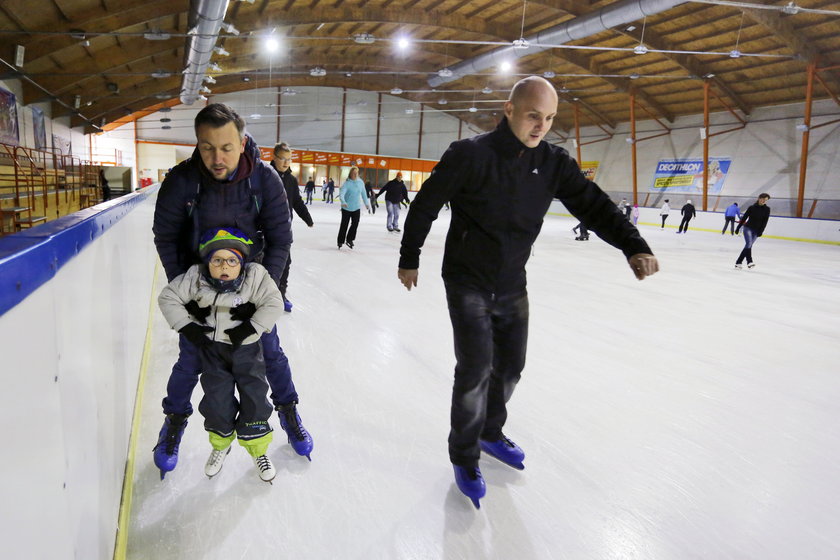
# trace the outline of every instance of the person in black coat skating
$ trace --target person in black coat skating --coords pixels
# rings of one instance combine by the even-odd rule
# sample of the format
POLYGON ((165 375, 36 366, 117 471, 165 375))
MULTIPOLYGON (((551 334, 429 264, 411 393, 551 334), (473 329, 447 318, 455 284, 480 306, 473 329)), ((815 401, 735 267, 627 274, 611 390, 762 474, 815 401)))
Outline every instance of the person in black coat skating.
POLYGON ((557 112, 558 95, 549 81, 533 75, 516 83, 504 108, 504 117, 494 131, 452 143, 412 201, 404 226, 397 277, 408 290, 417 286, 420 251, 435 219, 446 202, 451 203, 451 219, 444 250, 442 272, 453 333, 456 362, 452 399, 449 452, 458 488, 477 505, 487 489, 477 463, 482 451, 516 468, 523 468, 524 451, 502 433, 507 417, 507 406, 525 364, 529 315, 525 267, 552 200, 559 199, 571 213, 606 242, 621 250, 636 278, 640 280, 658 271, 658 263, 642 236, 595 183, 586 179, 568 152, 543 140, 557 112))
MULTIPOLYGON (((286 193, 290 211, 290 218, 293 217, 292 209, 310 228, 315 224, 300 194, 298 179, 292 174, 290 166, 292 161, 291 149, 284 141, 275 145, 271 165, 281 178, 286 193)), ((284 302, 284 308, 285 312, 291 312, 293 305, 286 297, 291 260, 291 256, 289 252, 284 271, 278 283, 284 302)))
POLYGON ((689 222, 692 218, 696 216, 696 211, 694 206, 689 199, 686 204, 681 209, 682 220, 679 226, 677 233, 683 233, 687 232, 689 222))
POLYGON ((744 235, 745 245, 736 261, 735 268, 740 269, 745 258, 749 269, 755 266, 752 257, 752 247, 757 238, 762 236, 769 219, 770 213, 770 209, 765 203, 770 199, 770 195, 766 193, 761 193, 755 203, 749 207, 743 215, 736 231, 736 233, 743 227, 744 235))

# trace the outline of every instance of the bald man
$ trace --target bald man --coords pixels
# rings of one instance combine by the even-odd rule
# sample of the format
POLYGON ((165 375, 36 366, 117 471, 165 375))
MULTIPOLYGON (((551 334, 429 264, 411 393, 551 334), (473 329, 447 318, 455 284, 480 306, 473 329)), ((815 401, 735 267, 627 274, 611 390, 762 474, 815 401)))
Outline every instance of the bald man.
POLYGON ((487 490, 478 463, 482 451, 518 469, 524 468, 524 451, 501 432, 507 418, 506 403, 510 399, 525 364, 529 315, 525 266, 552 200, 556 198, 588 229, 624 253, 633 274, 640 280, 658 271, 658 262, 637 230, 594 182, 587 180, 566 150, 543 141, 555 116, 559 100, 553 86, 542 77, 531 76, 516 83, 504 105, 504 118, 492 132, 451 143, 412 203, 404 227, 398 271, 399 281, 409 290, 418 285, 419 256, 426 237, 443 204, 450 203, 452 215, 444 251, 442 273, 453 331, 456 362, 452 399, 449 453, 458 487, 477 506, 487 490))

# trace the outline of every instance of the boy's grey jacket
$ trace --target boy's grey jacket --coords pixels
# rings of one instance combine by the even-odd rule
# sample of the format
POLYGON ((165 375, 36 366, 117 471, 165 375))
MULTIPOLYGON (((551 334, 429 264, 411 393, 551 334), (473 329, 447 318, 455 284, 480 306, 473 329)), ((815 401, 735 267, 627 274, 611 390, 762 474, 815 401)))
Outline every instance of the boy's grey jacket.
POLYGON ((283 301, 280 291, 264 267, 256 263, 248 263, 242 272, 245 276, 238 290, 225 293, 218 293, 203 276, 201 272, 202 265, 192 265, 187 272, 177 277, 164 288, 158 298, 160 309, 169 324, 176 332, 191 322, 198 322, 186 311, 185 304, 194 299, 201 307, 212 306, 211 312, 205 323, 214 328, 214 332, 208 332, 208 337, 215 341, 230 344, 230 338, 223 332, 242 323, 231 319, 230 309, 243 303, 252 302, 257 308, 250 321, 256 333, 243 340, 243 344, 250 344, 256 342, 262 333, 270 331, 283 313, 283 301))

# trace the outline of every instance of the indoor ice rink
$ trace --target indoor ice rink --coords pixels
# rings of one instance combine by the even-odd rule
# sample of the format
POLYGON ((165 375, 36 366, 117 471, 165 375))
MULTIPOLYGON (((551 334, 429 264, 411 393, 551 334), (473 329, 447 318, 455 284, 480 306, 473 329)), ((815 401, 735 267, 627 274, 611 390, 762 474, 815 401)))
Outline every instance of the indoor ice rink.
MULTIPOLYGON (((840 548, 840 0, 123 0, 1 0, 0 5, 0 381, 0 423, 4 428, 0 483, 0 560, 839 560, 840 548), (442 209, 422 250, 418 287, 408 292, 396 278, 401 236, 387 231, 384 195, 375 214, 363 212, 355 247, 336 249, 341 191, 353 167, 376 190, 401 176, 410 197, 418 196, 449 145, 498 130, 471 177, 513 176, 514 159, 562 148, 615 203, 639 204, 638 228, 659 261, 660 272, 638 282, 621 252, 596 237, 576 241, 576 220, 559 200, 552 203, 527 267, 531 323, 526 364, 503 432, 525 450, 524 471, 483 455, 479 465, 488 488, 477 509, 456 484, 447 446, 455 353, 440 266, 452 210, 442 209), (297 409, 315 444, 310 460, 295 453, 272 414, 274 483, 262 482, 250 456, 236 442, 217 476, 204 475, 211 448, 198 406, 203 390, 196 386, 176 468, 162 478, 152 456, 164 419, 161 403, 177 353, 178 334, 168 327, 156 299, 167 282, 151 231, 163 181, 196 180, 196 198, 183 201, 191 218, 206 171, 235 190, 266 186, 244 182, 253 161, 269 162, 279 142, 289 143, 286 161, 303 191, 310 178, 315 189, 311 229, 295 214, 288 296, 294 307, 276 323, 300 399, 297 409), (769 192, 770 221, 753 248, 755 268, 735 269, 744 238, 722 233, 725 209, 737 201, 742 211, 769 192), (196 115, 215 102, 225 105, 244 120, 200 123, 196 115), (697 213, 686 234, 676 234, 681 209, 691 199, 697 213), (250 160, 236 158, 234 147, 247 135, 250 160), (336 203, 323 202, 321 188, 334 179, 336 203), (198 154, 188 179, 172 169, 198 154), (232 142, 208 145, 225 126, 232 142), (660 207, 670 199, 670 217, 660 228, 660 207), (224 162, 201 159, 216 147, 224 162)), ((557 166, 546 158, 508 182, 518 203, 557 166)), ((244 206, 232 221, 254 217, 244 206)))
MULTIPOLYGON (((746 559, 833 558, 839 556, 840 424, 837 333, 840 329, 840 263, 836 246, 761 237, 754 247, 755 269, 733 269, 743 238, 698 229, 676 236, 674 218, 663 231, 655 214, 639 228, 660 261, 661 272, 639 283, 619 252, 593 235, 588 242, 575 241, 570 217, 548 216, 528 266, 531 323, 527 366, 511 403, 505 432, 526 451, 525 469, 519 472, 489 457, 479 464, 489 487, 478 511, 455 487, 446 444, 454 355, 439 266, 449 214, 443 209, 421 256, 419 286, 408 293, 396 278, 400 235, 386 232, 384 209, 362 217, 355 249, 336 250, 339 208, 317 201, 310 207, 316 225, 311 229, 295 218, 289 296, 295 307, 277 325, 301 398, 299 411, 315 442, 310 462, 294 453, 272 417, 276 437, 269 453, 279 474, 271 485, 261 481, 249 456, 236 443, 220 474, 209 480, 202 471, 210 449, 200 415, 192 416, 180 448, 179 466, 161 482, 151 454, 162 419, 160 405, 178 341, 156 308, 151 309, 152 350, 140 396, 142 400, 127 547, 127 558, 507 559, 746 559)), ((165 285, 159 270, 154 292, 165 285)))

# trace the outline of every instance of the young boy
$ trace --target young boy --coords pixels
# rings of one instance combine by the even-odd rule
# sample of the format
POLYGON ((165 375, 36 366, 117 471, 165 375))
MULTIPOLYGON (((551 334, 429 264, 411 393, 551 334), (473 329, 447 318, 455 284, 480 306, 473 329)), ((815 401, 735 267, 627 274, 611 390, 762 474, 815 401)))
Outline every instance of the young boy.
POLYGON ((267 421, 273 409, 266 397, 268 391, 260 335, 270 330, 283 312, 283 299, 275 283, 262 265, 254 263, 245 264, 252 242, 244 233, 234 228, 218 228, 206 231, 199 242, 199 254, 204 263, 195 265, 164 288, 159 297, 159 305, 169 325, 182 334, 199 349, 203 372, 200 379, 204 394, 199 406, 213 450, 205 466, 205 474, 211 478, 220 472, 235 437, 253 458, 263 481, 272 482, 276 472, 266 453, 272 438, 272 430, 267 421), (239 391, 239 402, 234 393, 234 387, 239 391))

